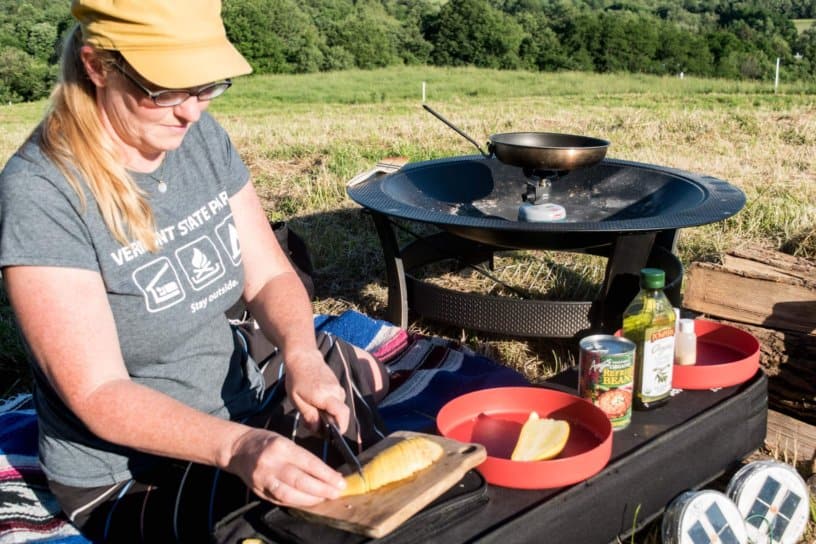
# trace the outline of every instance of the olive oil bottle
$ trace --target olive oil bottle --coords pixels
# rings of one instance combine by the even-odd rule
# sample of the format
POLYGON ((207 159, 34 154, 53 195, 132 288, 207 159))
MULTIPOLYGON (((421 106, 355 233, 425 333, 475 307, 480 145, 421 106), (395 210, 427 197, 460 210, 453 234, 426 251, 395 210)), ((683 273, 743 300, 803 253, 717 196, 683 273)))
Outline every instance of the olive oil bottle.
POLYGON ((633 408, 640 410, 647 410, 663 405, 668 401, 671 392, 675 345, 675 315, 672 305, 664 293, 665 279, 665 271, 655 268, 643 268, 640 273, 640 290, 623 314, 623 336, 636 344, 634 396, 633 397, 633 408))

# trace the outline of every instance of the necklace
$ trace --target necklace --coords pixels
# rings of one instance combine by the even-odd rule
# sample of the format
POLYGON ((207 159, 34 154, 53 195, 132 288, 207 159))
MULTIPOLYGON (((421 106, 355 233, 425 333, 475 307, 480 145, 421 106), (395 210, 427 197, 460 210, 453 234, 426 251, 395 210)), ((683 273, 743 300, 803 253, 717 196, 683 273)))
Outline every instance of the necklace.
POLYGON ((168 186, 164 179, 163 173, 167 162, 167 155, 165 155, 159 168, 157 172, 158 176, 151 173, 146 174, 157 182, 157 188, 158 192, 163 194, 167 192, 168 186))

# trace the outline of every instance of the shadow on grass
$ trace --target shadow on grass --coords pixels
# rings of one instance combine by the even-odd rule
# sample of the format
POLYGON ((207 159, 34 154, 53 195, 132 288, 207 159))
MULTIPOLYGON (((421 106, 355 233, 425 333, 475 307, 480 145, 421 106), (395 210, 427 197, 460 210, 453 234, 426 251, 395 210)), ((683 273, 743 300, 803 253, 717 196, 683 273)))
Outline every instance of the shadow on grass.
POLYGON ((384 283, 385 270, 380 245, 370 218, 361 209, 343 209, 296 217, 288 221, 289 227, 304 239, 309 249, 314 267, 315 299, 337 298, 349 301, 373 317, 384 318, 383 303, 370 293, 367 287, 384 283))

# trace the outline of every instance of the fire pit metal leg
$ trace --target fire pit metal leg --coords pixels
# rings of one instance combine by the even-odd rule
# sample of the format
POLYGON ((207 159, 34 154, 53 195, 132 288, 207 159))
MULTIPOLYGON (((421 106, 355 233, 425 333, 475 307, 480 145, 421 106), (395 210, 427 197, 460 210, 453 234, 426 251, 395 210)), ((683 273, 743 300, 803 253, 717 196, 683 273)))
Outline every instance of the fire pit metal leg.
POLYGON ((478 263, 489 262, 492 266, 493 249, 486 245, 461 238, 448 233, 442 232, 419 239, 402 247, 398 243, 391 221, 387 216, 374 212, 370 212, 380 239, 384 257, 388 287, 388 320, 404 328, 408 327, 408 318, 409 306, 417 306, 417 301, 412 299, 410 286, 423 283, 407 275, 409 271, 422 266, 445 259, 457 259, 461 265, 474 265, 478 263))
POLYGON ((372 217, 381 243, 384 257, 388 290, 387 316, 389 321, 403 328, 408 328, 408 311, 407 288, 405 278, 405 273, 400 248, 388 217, 379 213, 371 212, 372 217))
POLYGON ((620 323, 622 312, 639 290, 639 271, 645 266, 653 247, 656 234, 652 232, 620 235, 613 245, 608 259, 604 283, 601 294, 602 307, 599 325, 603 330, 615 330, 620 327, 620 323))
POLYGON ((650 266, 663 269, 666 274, 666 293, 673 305, 680 306, 680 285, 683 273, 682 266, 673 254, 674 243, 676 239, 676 231, 653 232, 643 233, 621 234, 613 244, 608 256, 607 268, 601 294, 600 314, 593 320, 596 326, 607 331, 614 331, 621 327, 622 314, 639 289, 639 272, 643 267, 650 266))

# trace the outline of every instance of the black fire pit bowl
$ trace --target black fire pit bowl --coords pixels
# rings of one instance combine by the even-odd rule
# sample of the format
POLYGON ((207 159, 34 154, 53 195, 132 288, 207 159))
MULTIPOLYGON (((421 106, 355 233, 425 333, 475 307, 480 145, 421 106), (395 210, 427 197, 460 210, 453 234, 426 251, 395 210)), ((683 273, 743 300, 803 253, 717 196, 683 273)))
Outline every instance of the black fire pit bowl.
POLYGON ((433 224, 461 237, 499 247, 512 248, 571 250, 598 247, 610 244, 622 233, 671 230, 717 222, 736 214, 745 204, 745 193, 723 180, 660 166, 610 159, 606 159, 592 166, 555 174, 546 180, 550 186, 544 199, 565 208, 566 218, 556 221, 519 221, 519 207, 524 204, 522 196, 530 180, 520 168, 481 156, 466 156, 408 164, 398 171, 384 176, 370 178, 347 188, 350 197, 364 207, 389 216, 433 224))

